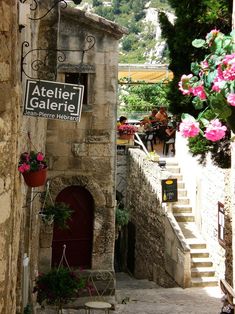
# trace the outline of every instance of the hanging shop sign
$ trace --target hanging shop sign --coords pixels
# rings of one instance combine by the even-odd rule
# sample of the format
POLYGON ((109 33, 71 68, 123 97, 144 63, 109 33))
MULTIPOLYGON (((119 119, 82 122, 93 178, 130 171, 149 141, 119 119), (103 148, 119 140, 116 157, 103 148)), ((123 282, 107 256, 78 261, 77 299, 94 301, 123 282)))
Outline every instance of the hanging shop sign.
POLYGON ((80 121, 84 89, 84 85, 78 85, 59 82, 39 80, 27 80, 26 85, 25 99, 24 108, 23 114, 28 116, 35 117, 51 119, 56 119, 68 121, 73 121, 77 122, 80 121))
POLYGON ((161 180, 162 188, 162 202, 174 202, 178 201, 177 183, 177 179, 168 179, 164 180, 161 180))

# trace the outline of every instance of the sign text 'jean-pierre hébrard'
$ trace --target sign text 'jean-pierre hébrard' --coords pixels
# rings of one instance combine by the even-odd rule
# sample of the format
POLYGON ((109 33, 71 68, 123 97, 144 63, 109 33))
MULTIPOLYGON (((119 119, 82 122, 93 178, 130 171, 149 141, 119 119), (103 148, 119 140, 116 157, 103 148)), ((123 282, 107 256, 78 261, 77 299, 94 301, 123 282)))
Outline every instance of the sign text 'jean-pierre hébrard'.
POLYGON ((28 116, 45 118, 50 119, 55 119, 78 122, 80 121, 84 89, 84 86, 59 82, 48 81, 40 80, 27 80, 25 97, 24 110, 23 114, 28 116))

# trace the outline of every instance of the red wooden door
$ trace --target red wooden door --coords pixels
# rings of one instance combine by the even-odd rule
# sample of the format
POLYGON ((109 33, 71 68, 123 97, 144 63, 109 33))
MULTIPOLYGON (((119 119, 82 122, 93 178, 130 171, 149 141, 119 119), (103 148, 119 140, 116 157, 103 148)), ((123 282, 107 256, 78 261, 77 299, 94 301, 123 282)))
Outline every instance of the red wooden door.
POLYGON ((54 228, 52 247, 52 266, 58 266, 63 252, 63 245, 66 244, 66 256, 69 266, 76 267, 91 268, 92 249, 93 231, 94 203, 92 196, 88 190, 80 186, 70 186, 61 191, 58 195, 56 199, 57 202, 63 202, 69 204, 73 211, 72 218, 69 222, 69 229, 61 230, 55 227, 54 228))

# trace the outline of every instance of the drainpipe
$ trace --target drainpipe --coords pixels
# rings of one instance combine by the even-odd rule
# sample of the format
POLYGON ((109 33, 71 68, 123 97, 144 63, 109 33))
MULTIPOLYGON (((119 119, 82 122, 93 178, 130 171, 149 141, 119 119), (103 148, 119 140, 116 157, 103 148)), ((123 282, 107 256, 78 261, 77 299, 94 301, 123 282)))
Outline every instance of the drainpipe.
POLYGON ((24 253, 23 262, 23 299, 23 309, 27 306, 28 302, 29 283, 29 258, 26 253, 24 253))

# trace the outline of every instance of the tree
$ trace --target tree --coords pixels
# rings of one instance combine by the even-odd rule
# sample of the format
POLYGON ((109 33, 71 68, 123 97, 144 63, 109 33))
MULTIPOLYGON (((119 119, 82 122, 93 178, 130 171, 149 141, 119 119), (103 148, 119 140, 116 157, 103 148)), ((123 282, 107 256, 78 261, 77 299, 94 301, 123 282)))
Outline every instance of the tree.
POLYGON ((168 88, 168 84, 159 83, 154 84, 143 84, 131 86, 126 89, 123 94, 121 91, 120 100, 125 103, 124 111, 129 113, 130 112, 141 112, 146 113, 152 110, 153 107, 158 107, 163 106, 168 107, 168 102, 166 98, 168 88))
POLYGON ((196 113, 191 103, 190 98, 183 97, 178 90, 178 83, 182 74, 186 73, 190 73, 190 65, 192 61, 200 60, 204 54, 203 50, 198 51, 197 49, 192 46, 192 39, 197 38, 204 38, 210 30, 216 28, 225 33, 229 33, 231 26, 232 0, 169 0, 168 2, 175 11, 176 19, 174 26, 171 24, 165 13, 161 12, 160 11, 159 18, 162 30, 162 36, 166 38, 169 49, 169 53, 170 61, 169 68, 174 74, 174 78, 170 85, 168 96, 170 103, 170 110, 174 113, 181 113, 186 111, 192 114, 196 113))

